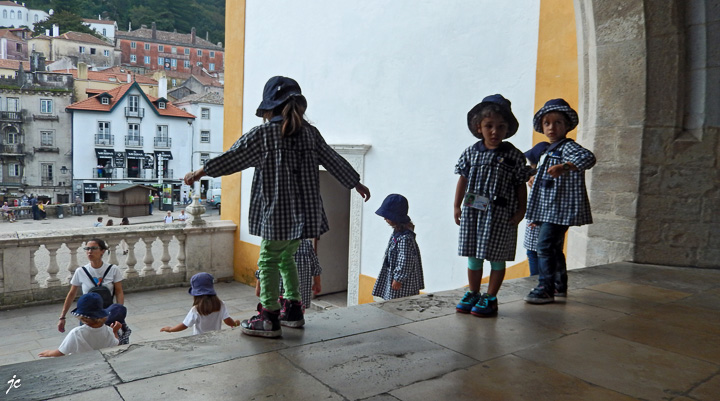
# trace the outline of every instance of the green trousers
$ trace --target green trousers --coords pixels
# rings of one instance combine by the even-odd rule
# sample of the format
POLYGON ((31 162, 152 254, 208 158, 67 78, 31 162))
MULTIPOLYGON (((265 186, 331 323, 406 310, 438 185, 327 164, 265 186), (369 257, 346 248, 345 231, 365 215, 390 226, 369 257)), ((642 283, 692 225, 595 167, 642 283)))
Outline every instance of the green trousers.
POLYGON ((284 292, 284 298, 291 300, 300 300, 299 283, 297 268, 295 261, 294 256, 300 244, 300 239, 290 240, 268 240, 262 239, 260 247, 260 253, 258 263, 260 282, 260 302, 264 308, 273 311, 279 310, 281 307, 278 301, 279 295, 279 275, 282 276, 284 292))

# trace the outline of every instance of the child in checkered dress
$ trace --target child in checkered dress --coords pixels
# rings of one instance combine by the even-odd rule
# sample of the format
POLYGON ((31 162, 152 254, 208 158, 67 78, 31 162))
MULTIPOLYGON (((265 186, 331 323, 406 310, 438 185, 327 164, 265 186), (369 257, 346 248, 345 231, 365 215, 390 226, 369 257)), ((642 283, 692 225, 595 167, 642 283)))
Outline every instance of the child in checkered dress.
POLYGON ((250 200, 249 223, 250 234, 262 237, 258 265, 260 271, 261 291, 257 315, 240 323, 243 334, 272 338, 281 336, 279 291, 279 277, 282 277, 285 298, 290 301, 286 322, 292 322, 292 327, 300 327, 304 324, 297 272, 294 256, 303 238, 316 238, 329 229, 319 189, 319 164, 323 167, 346 188, 356 190, 366 201, 371 196, 368 188, 361 184, 359 175, 346 160, 327 144, 318 130, 305 120, 306 101, 297 82, 290 78, 277 76, 269 79, 264 88, 263 99, 255 114, 265 121, 239 138, 228 151, 206 162, 205 166, 186 175, 184 181, 189 186, 206 174, 213 177, 231 174, 252 167, 254 171, 250 200))
POLYGON ((578 226, 592 223, 592 217, 585 184, 584 172, 594 166, 596 162, 594 154, 566 136, 568 132, 575 128, 579 121, 577 113, 562 99, 554 99, 548 101, 535 115, 533 121, 534 129, 546 135, 551 144, 538 160, 538 169, 529 197, 526 219, 539 227, 537 245, 539 276, 539 284, 524 299, 527 303, 540 304, 554 302, 554 296, 567 296, 567 276, 563 250, 564 238, 569 226, 578 226))
POLYGON ((497 316, 498 306, 497 294, 504 278, 506 261, 514 260, 517 240, 517 225, 524 217, 526 201, 526 182, 530 174, 530 169, 527 165, 523 153, 505 140, 515 134, 518 128, 518 123, 511 110, 511 102, 499 94, 486 97, 468 113, 467 120, 471 133, 480 140, 465 150, 456 165, 455 172, 460 175, 456 189, 454 208, 455 222, 460 226, 459 245, 459 255, 468 257, 468 273, 469 289, 456 307, 457 312, 468 313, 481 317, 497 316), (491 271, 487 292, 481 295, 480 288, 484 260, 490 261, 491 271))
MULTIPOLYGON (((309 239, 302 239, 297 251, 294 256, 297 267, 299 282, 299 289, 301 294, 303 311, 311 306, 311 300, 313 295, 318 295, 321 291, 321 278, 322 270, 313 246, 313 241, 309 239)), ((284 313, 289 305, 287 301, 283 298, 281 302, 282 307, 280 315, 280 325, 286 325, 286 317, 284 313)), ((255 271, 256 283, 256 295, 260 296, 261 287, 260 286, 260 270, 255 271)), ((284 293, 281 282, 280 284, 280 294, 284 293)))
MULTIPOLYGON (((528 263, 531 276, 539 274, 536 247, 537 238, 539 229, 536 225, 529 221, 527 221, 523 245, 527 251, 528 263)), ((532 169, 536 169, 541 153, 542 155, 550 144, 547 142, 540 142, 524 154, 532 169)), ((527 182, 528 187, 532 188, 535 176, 533 174, 527 182)))
POLYGON ((424 279, 420 252, 415 239, 414 226, 408 215, 408 203, 406 198, 398 194, 391 194, 386 197, 376 214, 384 218, 389 225, 394 229, 386 249, 381 270, 373 289, 372 295, 386 300, 416 295, 424 288, 424 279))

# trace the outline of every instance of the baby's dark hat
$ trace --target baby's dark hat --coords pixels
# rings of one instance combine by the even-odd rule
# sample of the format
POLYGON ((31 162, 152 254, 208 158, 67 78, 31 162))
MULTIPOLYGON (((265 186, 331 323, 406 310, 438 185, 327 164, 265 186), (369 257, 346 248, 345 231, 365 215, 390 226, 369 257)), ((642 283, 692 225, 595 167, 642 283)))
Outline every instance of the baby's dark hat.
POLYGON ((508 124, 508 133, 507 131, 506 139, 514 135, 518 131, 519 124, 511 109, 511 102, 499 94, 495 94, 486 97, 469 111, 467 115, 467 123, 469 129, 473 135, 477 135, 477 127, 472 127, 472 121, 475 115, 481 112, 484 107, 490 104, 494 104, 500 107, 500 112, 502 116, 508 124))
POLYGON ((265 111, 272 110, 286 102, 289 99, 294 96, 299 96, 304 100, 300 86, 294 79, 281 76, 276 76, 269 79, 265 85, 263 93, 263 99, 256 111, 256 116, 261 117, 265 111))
POLYGON ((567 130, 570 131, 577 127, 579 120, 577 112, 569 106, 569 104, 562 98, 557 99, 552 99, 546 102, 544 106, 536 113, 533 119, 533 127, 536 132, 543 133, 542 126, 542 119, 545 114, 555 111, 560 112, 566 115, 570 123, 567 130))

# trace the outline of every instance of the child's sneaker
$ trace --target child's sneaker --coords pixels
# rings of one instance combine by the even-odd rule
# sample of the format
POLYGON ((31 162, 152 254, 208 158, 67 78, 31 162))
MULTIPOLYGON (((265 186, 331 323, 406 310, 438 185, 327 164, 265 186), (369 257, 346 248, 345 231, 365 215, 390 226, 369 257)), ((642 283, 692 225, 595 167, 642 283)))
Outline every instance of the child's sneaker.
POLYGON ((302 303, 299 301, 293 301, 286 299, 281 300, 282 307, 279 318, 281 326, 296 328, 301 328, 305 323, 303 314, 304 314, 302 303))
POLYGON ((268 337, 269 338, 280 337, 282 333, 279 320, 279 311, 271 311, 266 309, 259 303, 257 307, 259 314, 241 322, 241 329, 243 333, 252 336, 268 337))
POLYGON ((490 295, 486 293, 481 296, 479 301, 472 307, 471 314, 475 316, 482 317, 493 317, 497 315, 498 311, 498 302, 497 297, 490 295))
POLYGON ((475 304, 480 300, 481 296, 479 293, 474 293, 470 291, 467 291, 456 307, 456 312, 465 313, 470 313, 475 304))
POLYGON ((527 303, 536 304, 543 304, 550 303, 554 302, 554 296, 549 294, 544 288, 540 287, 535 287, 526 297, 525 295, 524 299, 527 303))

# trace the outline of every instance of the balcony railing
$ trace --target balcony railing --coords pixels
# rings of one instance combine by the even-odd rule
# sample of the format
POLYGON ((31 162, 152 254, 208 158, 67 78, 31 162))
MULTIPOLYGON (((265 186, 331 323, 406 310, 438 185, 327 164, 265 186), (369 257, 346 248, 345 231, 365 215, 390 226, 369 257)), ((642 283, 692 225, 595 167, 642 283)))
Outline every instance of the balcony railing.
MULTIPOLYGON (((126 291, 138 291, 183 284, 188 282, 195 273, 202 271, 208 272, 218 279, 233 277, 233 236, 237 225, 227 221, 211 221, 204 224, 192 227, 181 224, 146 224, 135 226, 98 227, 91 230, 83 228, 54 231, 39 231, 19 237, 6 236, 0 239, 0 254, 12 259, 13 266, 26 266, 21 269, 6 269, 4 275, 0 275, 0 306, 16 306, 64 299, 69 285, 69 280, 79 266, 85 263, 82 246, 95 237, 104 239, 112 252, 108 252, 107 262, 119 267, 123 275, 123 286, 126 291), (206 243, 226 243, 222 252, 211 252, 206 243)), ((75 205, 64 205, 65 218, 72 218, 70 212, 75 205)), ((55 218, 52 204, 46 207, 49 219, 55 218)))
MULTIPOLYGON (((165 169, 162 174, 163 179, 171 179, 174 177, 174 173, 173 169, 165 169)), ((159 178, 159 176, 157 170, 153 170, 152 177, 150 178, 155 179, 159 178)))
POLYGON ((1 185, 18 185, 24 183, 26 180, 21 176, 13 176, 3 175, 2 177, 2 181, 1 185))
POLYGON ((114 169, 111 171, 106 170, 108 169, 100 168, 97 167, 92 169, 92 178, 117 178, 117 170, 119 169, 114 169))
POLYGON ((135 108, 125 107, 125 116, 128 117, 134 117, 143 118, 144 116, 144 108, 140 107, 139 108, 135 108))
POLYGON ((42 178, 41 181, 41 186, 54 186, 54 180, 52 179, 42 178))
POLYGON ((102 134, 95 134, 95 145, 106 146, 113 146, 114 144, 114 135, 102 134))
POLYGON ((125 146, 136 147, 142 147, 143 145, 143 137, 134 136, 126 135, 125 138, 125 146))
POLYGON ((127 167, 123 169, 123 178, 136 179, 144 179, 145 177, 145 171, 148 171, 147 170, 139 168, 127 168, 127 167))
POLYGON ((154 140, 154 147, 157 148, 171 148, 172 144, 172 138, 160 137, 155 137, 154 140))
POLYGON ((21 112, 1 111, 0 112, 0 120, 7 121, 18 122, 22 122, 22 116, 21 112))
POLYGON ((23 154, 24 152, 24 144, 3 144, 1 145, 0 146, 0 153, 7 154, 23 154))

